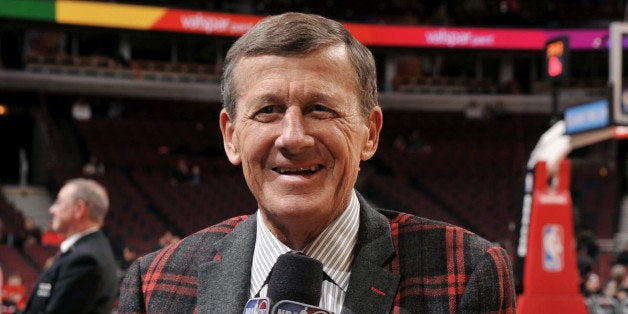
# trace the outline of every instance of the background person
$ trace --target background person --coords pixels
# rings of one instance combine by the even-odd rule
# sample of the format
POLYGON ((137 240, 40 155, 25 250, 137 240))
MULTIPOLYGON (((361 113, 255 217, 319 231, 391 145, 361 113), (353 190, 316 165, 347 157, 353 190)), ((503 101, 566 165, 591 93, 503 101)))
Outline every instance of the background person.
POLYGON ((14 240, 14 246, 20 250, 23 250, 27 247, 41 243, 41 231, 35 224, 32 218, 26 216, 20 229, 16 232, 14 240))
POLYGON ((109 205, 108 195, 104 187, 95 181, 88 179, 74 179, 69 181, 62 187, 49 211, 52 216, 52 230, 61 233, 65 238, 60 247, 60 254, 52 264, 40 276, 30 296, 25 313, 111 313, 114 305, 118 285, 117 276, 117 265, 109 241, 101 230, 109 205))
POLYGON ((4 287, 0 288, 0 291, 2 291, 2 301, 4 306, 13 308, 13 311, 9 313, 22 313, 26 305, 27 297, 27 292, 20 274, 15 272, 9 274, 4 287))
POLYGON ((322 262, 326 276, 318 306, 337 313, 438 312, 515 312, 515 299, 511 265, 503 249, 462 228, 394 211, 375 209, 354 189, 361 163, 371 158, 377 150, 383 120, 382 111, 378 105, 375 66, 372 54, 339 23, 314 15, 290 13, 264 19, 236 42, 226 55, 222 84, 224 108, 219 117, 226 154, 233 164, 242 166, 245 179, 258 204, 258 210, 254 215, 237 217, 196 233, 159 251, 140 258, 131 266, 122 285, 119 312, 189 312, 240 313, 249 297, 266 295, 266 280, 278 256, 292 250, 299 251, 322 262))

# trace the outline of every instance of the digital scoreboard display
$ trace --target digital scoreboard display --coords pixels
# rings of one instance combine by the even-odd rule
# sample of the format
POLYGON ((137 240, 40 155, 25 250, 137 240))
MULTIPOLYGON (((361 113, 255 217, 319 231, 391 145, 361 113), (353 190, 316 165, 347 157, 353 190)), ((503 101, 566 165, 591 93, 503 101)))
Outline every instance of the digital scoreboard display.
POLYGON ((545 53, 545 76, 553 80, 562 80, 568 77, 569 73, 569 39, 566 37, 559 37, 554 39, 547 41, 544 49, 545 53))
POLYGON ((627 58, 624 54, 624 43, 628 42, 628 23, 622 22, 613 22, 610 24, 609 39, 609 84, 611 88, 610 102, 613 114, 612 115, 615 125, 628 126, 628 83, 626 75, 628 68, 627 58))

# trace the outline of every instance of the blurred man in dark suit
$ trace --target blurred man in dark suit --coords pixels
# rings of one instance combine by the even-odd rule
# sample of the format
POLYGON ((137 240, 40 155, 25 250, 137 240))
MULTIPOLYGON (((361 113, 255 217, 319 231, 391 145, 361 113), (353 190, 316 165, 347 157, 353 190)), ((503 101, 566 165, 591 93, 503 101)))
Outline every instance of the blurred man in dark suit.
POLYGON ((100 229, 102 226, 109 207, 109 199, 105 188, 95 181, 87 179, 74 179, 69 181, 61 188, 55 201, 49 210, 52 216, 52 230, 61 233, 66 239, 61 243, 60 254, 51 266, 40 277, 32 292, 25 313, 111 313, 115 302, 118 287, 117 274, 117 265, 109 241, 100 229))
POLYGON ((318 306, 336 313, 405 313, 514 312, 515 304, 511 265, 504 250, 468 231, 448 224, 393 211, 376 209, 354 189, 361 163, 375 155, 384 118, 378 101, 374 58, 368 49, 358 42, 340 23, 315 15, 288 13, 265 19, 254 27, 231 47, 225 59, 222 86, 224 107, 220 115, 220 124, 227 156, 233 164, 242 166, 246 181, 258 204, 257 213, 247 216, 237 217, 201 231, 163 249, 139 259, 129 270, 122 286, 119 311, 123 313, 160 312, 239 313, 250 297, 267 295, 269 273, 278 256, 289 251, 299 251, 322 262, 325 274, 318 306))

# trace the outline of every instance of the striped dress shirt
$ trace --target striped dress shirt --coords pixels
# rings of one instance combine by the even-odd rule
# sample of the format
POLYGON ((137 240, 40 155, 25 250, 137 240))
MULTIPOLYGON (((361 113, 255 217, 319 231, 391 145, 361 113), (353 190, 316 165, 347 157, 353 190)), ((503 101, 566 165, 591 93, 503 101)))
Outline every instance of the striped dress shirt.
MULTIPOLYGON (((321 289, 321 298, 318 306, 335 313, 341 312, 344 299, 348 288, 354 254, 354 250, 357 240, 359 225, 359 202, 353 190, 350 203, 344 212, 334 221, 316 238, 304 248, 303 253, 322 262, 325 274, 321 289)), ((269 230, 263 221, 262 217, 258 212, 257 219, 257 234, 253 258, 250 291, 250 297, 265 297, 267 292, 267 279, 274 264, 279 256, 292 250, 277 239, 269 230)))

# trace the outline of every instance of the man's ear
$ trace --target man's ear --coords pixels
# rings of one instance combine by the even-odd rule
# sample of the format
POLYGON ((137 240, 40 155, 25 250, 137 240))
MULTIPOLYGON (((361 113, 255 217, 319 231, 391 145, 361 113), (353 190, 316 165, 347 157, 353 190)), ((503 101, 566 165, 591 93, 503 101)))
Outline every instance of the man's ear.
POLYGON ((377 106, 372 109, 370 114, 366 122, 368 129, 368 136, 363 146, 360 157, 364 161, 370 159, 375 153, 378 147, 380 133, 383 123, 383 115, 381 107, 377 106))
POLYGON ((87 212, 87 205, 84 200, 80 199, 77 199, 75 205, 76 205, 76 209, 73 214, 76 219, 80 219, 83 217, 88 215, 87 212))
POLYGON ((241 163, 241 158, 238 145, 237 138, 234 134, 234 124, 225 109, 223 108, 220 113, 220 127, 223 138, 223 142, 225 151, 229 160, 232 164, 237 165, 241 163))

